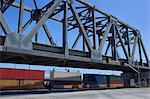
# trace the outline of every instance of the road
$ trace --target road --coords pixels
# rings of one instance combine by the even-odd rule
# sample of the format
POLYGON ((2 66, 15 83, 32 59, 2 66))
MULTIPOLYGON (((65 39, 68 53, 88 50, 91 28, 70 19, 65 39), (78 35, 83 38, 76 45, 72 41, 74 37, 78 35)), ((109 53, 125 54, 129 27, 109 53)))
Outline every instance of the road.
POLYGON ((2 95, 0 98, 3 99, 150 99, 150 88, 128 88, 124 89, 115 89, 99 90, 91 90, 83 91, 67 92, 56 92, 42 93, 38 94, 40 93, 34 94, 27 94, 11 95, 2 95))

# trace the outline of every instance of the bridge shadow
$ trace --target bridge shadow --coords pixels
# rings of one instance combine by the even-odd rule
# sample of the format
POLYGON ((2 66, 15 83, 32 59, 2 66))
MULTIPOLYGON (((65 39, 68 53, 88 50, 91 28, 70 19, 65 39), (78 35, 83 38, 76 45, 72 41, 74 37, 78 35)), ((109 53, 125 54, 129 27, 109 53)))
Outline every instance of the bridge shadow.
POLYGON ((20 95, 35 94, 42 94, 57 93, 72 92, 86 91, 90 91, 94 90, 92 91, 97 90, 106 90, 110 89, 108 90, 115 89, 123 89, 121 88, 95 88, 91 89, 93 88, 87 89, 88 88, 84 89, 55 89, 49 90, 45 89, 39 90, 14 90, 0 91, 0 96, 7 96, 16 95, 20 95))

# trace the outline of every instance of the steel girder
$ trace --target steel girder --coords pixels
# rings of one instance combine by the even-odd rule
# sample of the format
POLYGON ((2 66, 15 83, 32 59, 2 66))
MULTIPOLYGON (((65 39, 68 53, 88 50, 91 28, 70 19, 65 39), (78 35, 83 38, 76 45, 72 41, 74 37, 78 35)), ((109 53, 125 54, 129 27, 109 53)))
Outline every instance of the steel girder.
MULTIPOLYGON (((79 50, 84 53, 84 52, 90 54, 86 58, 90 59, 91 62, 95 62, 99 63, 103 62, 104 56, 110 58, 115 61, 116 64, 118 64, 120 60, 126 60, 123 62, 132 65, 149 66, 149 62, 148 57, 146 53, 140 33, 136 28, 132 27, 113 16, 109 14, 82 0, 49 0, 45 2, 42 6, 38 7, 38 0, 31 0, 30 6, 25 2, 28 0, 20 0, 20 2, 16 2, 15 0, 1 0, 0 5, 0 24, 4 33, 0 35, 5 37, 4 43, 4 47, 9 47, 21 49, 31 50, 35 50, 33 47, 33 43, 40 44, 45 44, 39 41, 41 35, 41 30, 43 36, 45 31, 45 38, 48 38, 49 43, 44 46, 51 46, 55 48, 60 46, 62 49, 62 54, 66 56, 66 57, 70 56, 70 50, 79 50), (8 21, 7 12, 8 10, 12 10, 13 7, 20 10, 17 14, 19 16, 16 23, 13 23, 14 27, 12 27, 17 29, 14 33, 9 26, 13 22, 8 21), (55 26, 55 24, 48 21, 52 20, 58 23, 62 26, 62 30, 60 30, 60 34, 56 35, 62 35, 61 45, 57 44, 60 38, 57 39, 56 36, 52 35, 51 28, 49 25, 50 24, 55 26), (135 60, 137 51, 138 50, 139 61, 135 60), (143 58, 147 59, 144 64, 143 58), (77 36, 67 36, 73 34, 77 36), (40 29, 43 28, 44 32, 40 29), (27 13, 30 14, 27 17, 27 13), (23 20, 27 20, 26 22, 23 20)), ((79 54, 80 59, 81 58, 79 54)), ((77 56, 79 55, 74 55, 77 56)))

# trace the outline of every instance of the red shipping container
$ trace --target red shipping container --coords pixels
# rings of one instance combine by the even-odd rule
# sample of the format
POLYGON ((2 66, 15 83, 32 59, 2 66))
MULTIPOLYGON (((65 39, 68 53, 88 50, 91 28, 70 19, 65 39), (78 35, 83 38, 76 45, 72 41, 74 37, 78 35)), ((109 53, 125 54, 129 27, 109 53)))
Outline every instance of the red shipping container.
POLYGON ((121 81, 114 81, 110 82, 110 84, 123 84, 123 82, 121 81))
POLYGON ((123 87, 124 87, 124 84, 110 84, 109 86, 112 88, 123 87))
POLYGON ((18 79, 33 80, 43 80, 44 78, 44 71, 40 70, 34 70, 20 69, 6 68, 0 68, 0 79, 18 79))

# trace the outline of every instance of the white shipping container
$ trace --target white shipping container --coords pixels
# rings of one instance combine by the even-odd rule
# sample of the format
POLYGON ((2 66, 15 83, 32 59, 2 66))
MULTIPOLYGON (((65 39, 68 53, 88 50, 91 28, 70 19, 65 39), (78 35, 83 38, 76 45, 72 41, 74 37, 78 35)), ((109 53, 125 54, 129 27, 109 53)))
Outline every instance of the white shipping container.
POLYGON ((81 81, 81 73, 71 72, 65 72, 55 71, 51 71, 50 74, 50 79, 53 80, 63 80, 66 81, 64 80, 73 81, 81 81))

